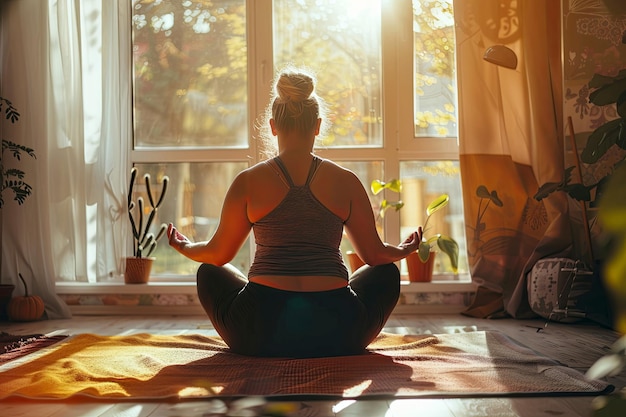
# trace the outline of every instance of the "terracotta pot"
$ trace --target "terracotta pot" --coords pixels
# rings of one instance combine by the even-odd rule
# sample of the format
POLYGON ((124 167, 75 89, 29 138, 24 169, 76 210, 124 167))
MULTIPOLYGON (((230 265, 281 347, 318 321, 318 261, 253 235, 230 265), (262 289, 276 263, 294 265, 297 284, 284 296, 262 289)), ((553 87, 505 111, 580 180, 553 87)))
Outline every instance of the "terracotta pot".
POLYGON ((146 284, 149 280, 152 264, 155 258, 151 257, 146 258, 128 257, 126 260, 126 264, 124 278, 126 284, 146 284))
POLYGON ((346 254, 350 268, 351 272, 353 273, 358 269, 365 264, 361 258, 359 257, 357 253, 351 251, 347 251, 346 254))
POLYGON ((6 309, 8 304, 12 297, 13 289, 14 291, 15 286, 11 284, 0 284, 0 322, 8 319, 7 311, 6 309))
POLYGON ((422 262, 417 252, 414 252, 406 257, 406 260, 409 277, 409 282, 431 282, 432 280, 433 270, 435 257, 435 253, 431 252, 429 257, 426 262, 422 262))

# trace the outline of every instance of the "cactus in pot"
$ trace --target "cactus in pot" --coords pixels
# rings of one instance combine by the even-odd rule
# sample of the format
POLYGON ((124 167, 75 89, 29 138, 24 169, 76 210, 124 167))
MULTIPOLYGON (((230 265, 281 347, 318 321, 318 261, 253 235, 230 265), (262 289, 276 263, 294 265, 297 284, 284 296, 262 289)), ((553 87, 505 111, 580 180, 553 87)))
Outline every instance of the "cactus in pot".
POLYGON ((145 205, 143 197, 138 197, 136 202, 132 200, 134 186, 136 181, 138 170, 134 166, 131 171, 131 176, 128 194, 128 210, 133 236, 133 255, 138 258, 150 256, 156 247, 158 241, 164 234, 167 228, 167 224, 162 223, 156 236, 150 232, 150 228, 153 222, 159 208, 163 202, 169 180, 167 176, 163 177, 162 188, 160 196, 157 201, 155 196, 152 192, 151 179, 149 174, 144 174, 144 180, 150 206, 150 212, 147 218, 144 220, 144 213, 145 205), (134 211, 135 207, 138 209, 135 218, 134 211))
POLYGON ((165 233, 167 229, 167 223, 162 223, 156 235, 149 231, 156 217, 159 208, 163 203, 169 181, 168 177, 164 176, 162 180, 162 186, 160 195, 158 199, 154 193, 150 175, 145 173, 144 180, 149 206, 147 206, 142 196, 133 201, 133 194, 138 172, 137 167, 132 167, 131 172, 130 183, 128 193, 128 211, 133 237, 133 258, 126 258, 125 282, 130 283, 144 283, 148 280, 152 262, 154 260, 150 256, 156 248, 158 241, 165 233), (149 208, 149 213, 145 214, 149 208))

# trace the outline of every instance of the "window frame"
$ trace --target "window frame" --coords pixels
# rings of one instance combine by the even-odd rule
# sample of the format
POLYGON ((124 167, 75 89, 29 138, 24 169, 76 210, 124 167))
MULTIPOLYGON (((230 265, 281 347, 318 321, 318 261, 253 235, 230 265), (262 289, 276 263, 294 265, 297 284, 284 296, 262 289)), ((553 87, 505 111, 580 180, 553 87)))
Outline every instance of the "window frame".
MULTIPOLYGON (((400 178, 400 165, 402 161, 459 160, 458 138, 415 137, 413 117, 414 101, 411 88, 402 88, 404 79, 413 84, 413 17, 412 0, 381 0, 381 24, 382 84, 383 148, 316 148, 316 153, 322 157, 340 161, 379 161, 383 163, 385 179, 400 178)), ((134 147, 133 141, 129 141, 129 167, 136 163, 169 162, 246 162, 251 166, 264 159, 256 140, 256 123, 268 104, 274 75, 272 39, 272 0, 246 1, 246 32, 248 60, 248 148, 238 148, 154 148, 134 147)), ((400 234, 400 216, 392 215, 384 218, 384 240, 394 243, 400 242, 403 238, 400 234)), ((156 281, 185 281, 184 277, 154 277, 156 281)), ((134 84, 134 77, 131 71, 129 75, 134 84)))

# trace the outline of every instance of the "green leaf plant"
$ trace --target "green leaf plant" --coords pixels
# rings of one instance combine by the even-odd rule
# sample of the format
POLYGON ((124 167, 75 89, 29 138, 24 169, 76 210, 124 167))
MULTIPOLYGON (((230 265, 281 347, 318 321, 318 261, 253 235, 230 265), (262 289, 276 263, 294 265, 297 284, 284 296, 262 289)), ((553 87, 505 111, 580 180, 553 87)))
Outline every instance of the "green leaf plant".
MULTIPOLYGON (((607 164, 601 158, 611 150, 626 150, 626 69, 622 69, 616 76, 608 76, 600 74, 594 74, 588 85, 590 91, 588 99, 589 103, 599 107, 608 106, 613 106, 618 117, 613 120, 607 121, 600 125, 588 136, 586 144, 580 155, 581 162, 588 165, 599 163, 607 164)), ((590 203, 590 207, 595 207, 601 198, 605 186, 615 170, 625 161, 622 157, 612 166, 605 168, 606 174, 593 184, 572 183, 572 172, 575 167, 571 166, 565 169, 562 181, 558 182, 549 182, 540 186, 534 197, 538 202, 553 192, 559 191, 566 192, 572 198, 576 200, 590 203)))
POLYGON ((133 195, 133 191, 138 171, 136 167, 131 168, 131 175, 128 196, 128 210, 133 236, 133 255, 138 258, 145 257, 149 257, 156 248, 158 240, 164 235, 167 228, 167 223, 162 223, 156 236, 150 232, 150 228, 161 205, 164 199, 169 181, 168 177, 164 176, 162 182, 162 189, 158 201, 152 191, 151 179, 149 174, 144 174, 144 180, 147 194, 150 205, 150 211, 147 218, 144 220, 144 210, 146 209, 143 197, 138 197, 136 202, 132 200, 133 195), (137 208, 136 218, 133 213, 135 208, 137 208))
MULTIPOLYGON (((613 320, 614 328, 623 335, 611 346, 610 352, 598 359, 586 372, 586 376, 591 379, 597 379, 619 375, 626 367, 626 193, 624 193, 624 184, 626 180, 626 165, 621 165, 615 172, 606 186, 605 191, 599 203, 599 217, 609 237, 604 244, 609 248, 603 278, 615 316, 613 320)), ((626 405, 626 387, 602 397, 594 402, 595 410, 593 416, 606 416, 621 415, 626 405)))
MULTIPOLYGON (((24 181, 26 175, 24 171, 16 168, 7 168, 5 164, 6 160, 4 152, 8 152, 16 161, 21 161, 22 153, 36 159, 35 151, 28 147, 18 144, 6 139, 2 138, 2 152, 0 160, 0 208, 4 207, 4 190, 9 189, 13 192, 15 201, 20 205, 24 203, 27 197, 31 195, 33 187, 24 181)), ((20 115, 10 101, 0 96, 0 113, 4 107, 5 118, 12 123, 16 123, 19 119, 20 115)))
MULTIPOLYGON (((388 182, 384 182, 380 180, 376 180, 372 181, 371 186, 371 190, 374 195, 380 194, 379 193, 384 190, 387 189, 396 193, 400 195, 402 188, 402 184, 401 180, 395 179, 388 182)), ((393 207, 395 211, 399 211, 404 205, 402 200, 393 201, 389 201, 386 199, 381 200, 380 208, 378 214, 379 218, 384 218, 385 213, 388 209, 393 207)))
MULTIPOLYGON (((426 219, 422 228, 422 240, 417 251, 421 261, 425 263, 430 258, 430 253, 438 249, 447 255, 450 260, 452 269, 456 272, 458 269, 459 245, 452 237, 438 233, 427 237, 427 233, 429 230, 428 224, 432 215, 447 205, 449 201, 449 194, 442 194, 431 202, 426 209, 426 219)), ((371 191, 375 195, 386 189, 396 193, 400 194, 402 190, 402 180, 394 179, 388 182, 384 182, 380 180, 374 180, 371 184, 371 191)), ((383 198, 379 211, 379 215, 382 219, 385 211, 392 207, 397 211, 404 207, 404 203, 400 200, 390 202, 383 198)))

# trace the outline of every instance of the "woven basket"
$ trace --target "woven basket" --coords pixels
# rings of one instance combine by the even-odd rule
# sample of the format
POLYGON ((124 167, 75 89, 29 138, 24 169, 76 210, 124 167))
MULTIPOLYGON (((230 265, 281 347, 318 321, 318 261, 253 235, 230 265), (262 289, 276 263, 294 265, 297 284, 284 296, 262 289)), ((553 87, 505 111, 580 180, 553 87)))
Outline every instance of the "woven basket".
POLYGON ((155 258, 151 257, 146 258, 128 257, 126 260, 126 264, 124 277, 125 283, 130 284, 146 284, 149 280, 152 264, 155 258))

